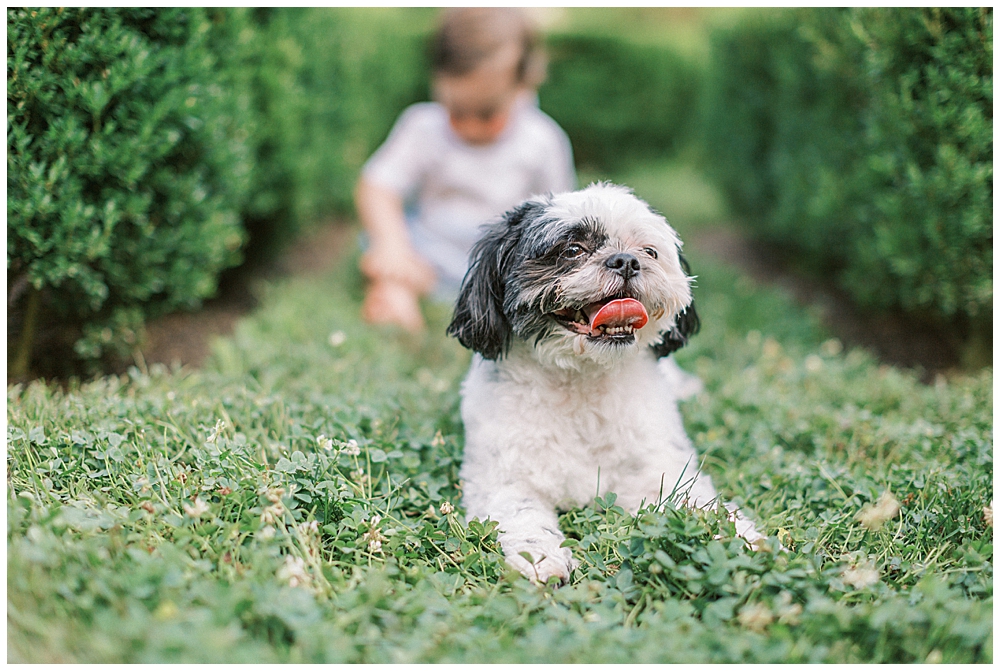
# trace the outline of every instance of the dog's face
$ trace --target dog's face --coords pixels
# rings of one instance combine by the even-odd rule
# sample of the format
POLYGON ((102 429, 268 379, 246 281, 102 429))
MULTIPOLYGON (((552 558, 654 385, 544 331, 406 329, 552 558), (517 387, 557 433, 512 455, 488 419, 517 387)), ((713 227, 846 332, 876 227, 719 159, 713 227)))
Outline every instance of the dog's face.
POLYGON ((565 367, 577 367, 582 360, 609 364, 626 354, 650 347, 661 357, 681 347, 698 328, 686 265, 679 253, 680 240, 666 221, 626 188, 599 183, 581 191, 528 200, 490 226, 472 251, 470 268, 464 280, 449 333, 489 360, 505 356, 515 338, 532 345, 538 359, 565 367))

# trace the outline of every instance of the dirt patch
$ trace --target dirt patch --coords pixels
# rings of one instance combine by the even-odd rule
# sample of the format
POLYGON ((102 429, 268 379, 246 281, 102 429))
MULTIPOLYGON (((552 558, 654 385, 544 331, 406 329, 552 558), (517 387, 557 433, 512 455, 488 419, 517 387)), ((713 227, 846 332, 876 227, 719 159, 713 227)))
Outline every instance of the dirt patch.
POLYGON ((782 287, 800 304, 818 307, 823 325, 847 346, 867 348, 884 362, 901 367, 920 369, 923 381, 931 381, 936 374, 957 369, 960 365, 959 344, 940 330, 899 313, 866 311, 855 305, 846 293, 830 285, 792 270, 779 253, 765 245, 753 241, 732 227, 720 226, 701 230, 697 234, 688 236, 691 246, 735 266, 757 281, 782 287))
POLYGON ((244 269, 228 278, 220 287, 218 296, 204 303, 203 308, 196 312, 177 312, 154 320, 147 324, 147 341, 141 352, 146 365, 156 363, 197 367, 201 366, 211 351, 211 343, 214 338, 231 335, 238 319, 251 311, 257 304, 252 285, 262 280, 271 280, 290 275, 314 275, 328 271, 348 249, 357 230, 345 221, 331 221, 310 232, 294 243, 274 262, 262 268, 244 269))

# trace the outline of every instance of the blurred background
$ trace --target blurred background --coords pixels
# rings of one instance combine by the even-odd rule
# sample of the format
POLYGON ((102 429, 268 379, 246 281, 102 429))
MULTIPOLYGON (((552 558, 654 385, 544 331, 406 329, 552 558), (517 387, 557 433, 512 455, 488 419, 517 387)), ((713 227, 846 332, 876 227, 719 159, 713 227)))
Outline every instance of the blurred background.
MULTIPOLYGON (((607 178, 627 184, 669 218, 695 253, 713 253, 766 277, 787 277, 808 300, 826 296, 828 321, 851 323, 858 340, 881 328, 886 357, 923 333, 945 366, 981 367, 992 363, 992 9, 787 9, 576 8, 531 10, 545 34, 551 64, 539 103, 570 135, 581 183, 607 178)), ((149 340, 147 324, 171 312, 196 310, 228 284, 238 287, 262 272, 296 241, 333 230, 331 253, 353 244, 355 224, 351 194, 360 168, 406 105, 429 98, 425 44, 436 10, 399 8, 213 9, 42 9, 8 9, 7 331, 9 379, 93 374, 134 362, 149 340)))

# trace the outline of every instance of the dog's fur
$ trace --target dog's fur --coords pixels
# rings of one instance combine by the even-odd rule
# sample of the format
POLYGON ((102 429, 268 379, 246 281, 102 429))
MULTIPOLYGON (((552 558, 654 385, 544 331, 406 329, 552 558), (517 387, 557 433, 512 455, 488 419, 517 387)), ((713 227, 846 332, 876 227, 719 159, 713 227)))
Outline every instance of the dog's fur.
MULTIPOLYGON (((534 581, 567 580, 575 564, 557 524, 556 510, 587 504, 596 494, 614 491, 621 505, 634 513, 644 503, 655 503, 676 491, 692 507, 714 506, 717 494, 708 476, 699 472, 696 453, 685 433, 677 406, 676 375, 665 374, 666 356, 684 345, 699 325, 679 238, 666 221, 624 187, 601 183, 580 191, 529 199, 489 226, 472 252, 470 268, 463 283, 449 332, 477 354, 463 386, 462 413, 466 434, 464 463, 460 472, 467 517, 492 518, 500 523, 500 541, 509 563, 534 581), (584 324, 608 298, 633 298, 643 304, 649 318, 645 327, 610 335, 584 324)), ((734 510, 738 532, 750 542, 760 538, 752 524, 734 510)))

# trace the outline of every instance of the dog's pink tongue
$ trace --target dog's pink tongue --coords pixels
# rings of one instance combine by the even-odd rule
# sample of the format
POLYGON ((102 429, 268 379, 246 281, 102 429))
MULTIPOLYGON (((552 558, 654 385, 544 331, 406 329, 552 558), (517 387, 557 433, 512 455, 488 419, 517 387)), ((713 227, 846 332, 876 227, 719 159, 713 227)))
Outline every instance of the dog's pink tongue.
POLYGON ((642 303, 635 299, 626 298, 613 300, 604 305, 592 316, 590 326, 592 331, 603 325, 611 325, 612 327, 631 326, 636 329, 642 328, 648 321, 648 315, 642 303))

